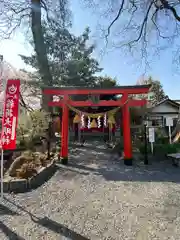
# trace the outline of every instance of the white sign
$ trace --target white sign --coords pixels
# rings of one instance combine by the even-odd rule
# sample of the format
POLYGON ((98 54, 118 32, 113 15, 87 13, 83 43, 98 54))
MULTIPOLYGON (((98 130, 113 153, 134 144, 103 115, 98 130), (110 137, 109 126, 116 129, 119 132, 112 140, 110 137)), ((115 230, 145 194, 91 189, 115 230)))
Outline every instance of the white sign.
POLYGON ((149 142, 151 143, 155 142, 155 132, 154 128, 149 128, 149 142))
POLYGON ((166 126, 171 126, 169 127, 173 126, 173 119, 171 117, 167 117, 166 120, 166 126))

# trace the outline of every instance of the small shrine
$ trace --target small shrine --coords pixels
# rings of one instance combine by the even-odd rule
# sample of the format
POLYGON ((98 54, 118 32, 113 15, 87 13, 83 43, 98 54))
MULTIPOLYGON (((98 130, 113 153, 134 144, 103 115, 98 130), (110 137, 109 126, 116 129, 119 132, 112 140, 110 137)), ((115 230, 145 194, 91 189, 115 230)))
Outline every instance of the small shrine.
POLYGON ((116 125, 115 114, 121 111, 121 124, 123 133, 124 153, 124 162, 127 166, 132 164, 132 147, 130 127, 130 118, 129 107, 142 106, 146 104, 146 99, 134 99, 130 96, 141 94, 148 94, 151 85, 136 85, 134 86, 123 86, 105 89, 101 88, 69 88, 47 87, 43 88, 43 107, 47 109, 47 108, 52 107, 57 107, 62 109, 62 118, 57 122, 61 125, 60 129, 61 133, 61 146, 60 159, 63 164, 67 164, 68 160, 68 135, 70 123, 70 112, 73 112, 72 124, 75 131, 79 130, 84 132, 93 131, 115 131, 116 125), (100 95, 106 96, 115 94, 121 96, 120 98, 111 100, 101 100, 100 95), (74 99, 74 96, 84 96, 85 94, 89 97, 84 100, 79 100, 74 99), (90 108, 92 110, 90 112, 86 109, 90 108), (100 111, 102 107, 103 107, 103 111, 100 111), (108 107, 105 111, 104 107, 108 107))

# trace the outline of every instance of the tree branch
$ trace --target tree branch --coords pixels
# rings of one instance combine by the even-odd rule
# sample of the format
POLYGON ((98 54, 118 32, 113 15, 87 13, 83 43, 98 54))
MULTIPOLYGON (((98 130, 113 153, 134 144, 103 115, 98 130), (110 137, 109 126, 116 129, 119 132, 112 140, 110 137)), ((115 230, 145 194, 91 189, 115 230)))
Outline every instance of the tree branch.
POLYGON ((160 31, 156 23, 155 19, 159 10, 157 7, 151 18, 152 21, 155 27, 158 32, 159 37, 161 37, 165 39, 167 37, 162 36, 160 31))
POLYGON ((48 8, 44 0, 41 0, 41 7, 45 10, 46 14, 46 17, 48 21, 49 23, 50 21, 48 8))
MULTIPOLYGON (((148 8, 145 16, 141 25, 141 27, 138 37, 134 40, 129 43, 130 45, 135 42, 138 42, 141 38, 143 33, 144 27, 146 29, 146 25, 150 11, 153 4, 153 2, 152 0, 148 8)), ((146 31, 145 31, 144 35, 146 35, 146 31)))
POLYGON ((167 0, 160 0, 164 9, 166 9, 170 10, 177 21, 180 21, 180 17, 177 13, 176 9, 172 6, 171 6, 167 0))
POLYGON ((24 14, 20 16, 22 17, 19 17, 19 22, 17 24, 13 24, 15 25, 11 28, 10 26, 10 31, 6 32, 4 32, 4 39, 9 39, 14 32, 21 26, 22 22, 23 21, 25 17, 30 17, 30 14, 26 13, 28 14, 24 14))
POLYGON ((128 22, 128 23, 124 29, 128 29, 134 17, 135 12, 139 9, 138 8, 135 3, 134 0, 131 0, 130 2, 132 5, 131 9, 127 12, 131 12, 132 9, 132 11, 131 16, 128 22))
POLYGON ((110 24, 107 30, 106 39, 107 42, 107 39, 110 34, 111 29, 114 24, 119 18, 123 9, 124 4, 125 0, 122 0, 120 7, 116 16, 110 24))
POLYGON ((31 107, 27 106, 27 105, 24 100, 22 95, 20 92, 20 105, 26 109, 28 111, 33 111, 33 109, 31 107))
POLYGON ((14 12, 16 14, 22 13, 23 12, 30 9, 28 8, 30 7, 25 7, 27 8, 23 8, 19 10, 18 10, 14 8, 9 9, 14 12))

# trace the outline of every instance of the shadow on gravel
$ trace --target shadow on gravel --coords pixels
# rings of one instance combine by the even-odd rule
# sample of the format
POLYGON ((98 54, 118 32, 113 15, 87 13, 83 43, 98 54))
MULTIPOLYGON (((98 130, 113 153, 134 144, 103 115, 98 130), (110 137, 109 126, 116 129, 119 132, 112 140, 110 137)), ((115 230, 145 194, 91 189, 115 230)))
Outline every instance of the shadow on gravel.
POLYGON ((102 167, 102 168, 93 169, 93 168, 78 164, 70 164, 64 168, 59 165, 59 169, 61 172, 63 168, 63 173, 62 177, 64 177, 67 179, 71 179, 79 174, 83 175, 87 175, 92 174, 96 176, 102 176, 105 180, 110 181, 120 181, 141 182, 169 182, 180 183, 180 169, 173 169, 171 172, 171 168, 168 170, 163 169, 163 165, 160 169, 156 168, 152 168, 151 170, 151 166, 147 167, 142 167, 142 169, 139 168, 134 166, 130 167, 123 167, 122 165, 122 168, 118 170, 117 168, 113 170, 112 171, 111 167, 107 168, 106 169, 102 167))
MULTIPOLYGON (((65 226, 57 222, 52 220, 47 217, 40 218, 35 216, 35 215, 28 211, 23 207, 17 204, 5 197, 5 200, 10 203, 12 204, 20 210, 24 212, 30 216, 31 220, 35 223, 44 227, 54 232, 59 234, 59 235, 67 238, 67 240, 89 240, 89 239, 71 230, 65 226)), ((24 240, 21 238, 11 238, 9 239, 16 240, 14 239, 21 240, 21 239, 24 240)), ((0 228, 1 230, 1 226, 0 224, 0 228)))
POLYGON ((48 228, 48 229, 57 233, 69 239, 70 240, 88 240, 88 239, 79 234, 78 234, 61 224, 48 218, 49 217, 46 217, 36 220, 31 219, 34 221, 34 222, 44 227, 48 228))
POLYGON ((8 227, 2 222, 0 220, 0 229, 6 236, 6 238, 7 236, 9 240, 25 240, 25 239, 19 236, 8 227))
POLYGON ((140 161, 135 161, 135 164, 132 166, 125 166, 123 161, 113 157, 114 156, 95 146, 92 151, 87 147, 73 149, 70 156, 70 160, 68 166, 62 167, 59 164, 59 169, 64 168, 63 174, 68 176, 68 173, 71 177, 71 172, 78 174, 85 175, 92 174, 96 176, 102 176, 105 180, 110 181, 121 181, 142 182, 171 182, 180 183, 180 168, 176 168, 172 166, 171 161, 167 160, 158 162, 152 162, 148 165, 141 164, 140 161))
POLYGON ((4 205, 0 204, 0 216, 3 215, 13 215, 11 216, 16 215, 20 215, 18 213, 12 210, 8 207, 4 205))

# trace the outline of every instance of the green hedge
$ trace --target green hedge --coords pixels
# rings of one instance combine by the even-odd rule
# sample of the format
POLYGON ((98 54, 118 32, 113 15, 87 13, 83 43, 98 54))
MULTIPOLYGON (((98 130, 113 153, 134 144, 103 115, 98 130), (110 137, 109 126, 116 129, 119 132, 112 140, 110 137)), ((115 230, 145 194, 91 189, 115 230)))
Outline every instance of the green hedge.
MULTIPOLYGON (((140 146, 138 148, 140 153, 144 155, 145 153, 145 145, 144 144, 140 144, 140 146)), ((151 153, 151 148, 149 144, 148 143, 147 150, 148 154, 151 153)))
MULTIPOLYGON (((168 144, 170 143, 163 144, 157 143, 155 144, 154 145, 154 154, 159 154, 166 155, 168 154, 180 152, 180 144, 176 143, 177 144, 168 144)), ((145 149, 144 144, 141 144, 138 148, 141 154, 144 154, 145 153, 145 149)), ((148 154, 152 153, 151 152, 151 148, 149 143, 148 145, 148 154)))
POLYGON ((178 147, 176 145, 172 144, 158 144, 156 145, 155 146, 155 154, 157 153, 165 155, 173 153, 177 153, 178 151, 178 147))
POLYGON ((168 144, 169 142, 169 137, 159 137, 156 139, 156 143, 161 144, 168 144))

